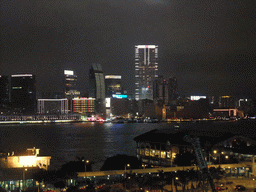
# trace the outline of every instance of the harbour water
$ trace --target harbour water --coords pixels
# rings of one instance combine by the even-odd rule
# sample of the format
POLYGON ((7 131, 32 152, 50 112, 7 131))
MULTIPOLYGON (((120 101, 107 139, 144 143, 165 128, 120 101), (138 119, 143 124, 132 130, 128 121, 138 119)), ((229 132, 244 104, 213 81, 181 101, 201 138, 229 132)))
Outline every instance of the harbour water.
MULTIPOLYGON (((17 151, 24 151, 28 148, 37 147, 35 148, 40 148, 40 155, 48 155, 52 157, 51 162, 51 169, 55 169, 59 168, 64 164, 70 161, 76 160, 76 157, 84 157, 87 159, 95 162, 94 169, 98 170, 106 158, 119 154, 136 155, 136 144, 133 138, 139 135, 154 129, 173 128, 175 123, 137 123, 119 124, 107 123, 87 122, 85 123, 39 124, 1 125, 0 132, 0 150, 8 152, 17 151)), ((244 122, 202 122, 196 123, 188 122, 179 124, 179 128, 199 129, 228 131, 245 134, 252 137, 256 136, 255 128, 256 122, 242 121, 244 122)))

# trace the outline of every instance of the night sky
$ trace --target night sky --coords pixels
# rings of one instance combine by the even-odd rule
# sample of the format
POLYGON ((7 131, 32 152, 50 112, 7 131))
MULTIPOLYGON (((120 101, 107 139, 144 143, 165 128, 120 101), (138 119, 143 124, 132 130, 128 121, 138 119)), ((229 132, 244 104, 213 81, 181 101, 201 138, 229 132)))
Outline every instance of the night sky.
POLYGON ((115 74, 122 75, 123 85, 129 92, 133 92, 134 78, 134 46, 138 44, 159 44, 159 73, 167 78, 176 76, 178 80, 179 92, 184 95, 225 95, 234 94, 241 97, 256 97, 256 37, 256 4, 254 0, 215 0, 211 1, 205 0, 201 1, 177 0, 2 0, 0 6, 1 36, 0 75, 7 75, 15 74, 19 72, 30 72, 37 76, 38 91, 62 91, 62 77, 64 69, 73 69, 78 77, 80 91, 87 91, 88 85, 88 71, 91 63, 101 63, 105 74, 115 74))

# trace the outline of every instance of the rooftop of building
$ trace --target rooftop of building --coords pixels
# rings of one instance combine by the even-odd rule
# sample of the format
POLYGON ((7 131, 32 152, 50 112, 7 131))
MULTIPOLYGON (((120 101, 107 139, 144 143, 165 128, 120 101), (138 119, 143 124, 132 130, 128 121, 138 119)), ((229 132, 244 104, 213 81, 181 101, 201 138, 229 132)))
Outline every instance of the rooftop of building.
POLYGON ((243 140, 250 141, 252 145, 256 145, 256 141, 252 138, 245 135, 232 133, 233 132, 228 132, 212 130, 212 131, 207 130, 185 129, 180 130, 176 130, 172 128, 167 128, 169 129, 155 129, 140 135, 133 139, 137 142, 160 143, 165 143, 170 142, 171 145, 175 145, 188 146, 192 145, 190 143, 184 140, 184 136, 188 135, 193 138, 194 137, 198 137, 200 140, 201 146, 216 146, 217 144, 227 140, 231 140, 237 138, 242 138, 243 140))

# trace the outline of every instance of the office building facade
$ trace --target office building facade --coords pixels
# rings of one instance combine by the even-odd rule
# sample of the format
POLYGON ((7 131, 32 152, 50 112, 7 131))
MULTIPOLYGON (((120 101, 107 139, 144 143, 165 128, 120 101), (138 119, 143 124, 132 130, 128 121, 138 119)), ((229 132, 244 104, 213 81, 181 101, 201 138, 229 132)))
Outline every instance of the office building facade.
POLYGON ((95 98, 95 113, 97 118, 103 118, 105 119, 106 112, 105 103, 105 78, 102 70, 102 66, 99 64, 95 63, 93 64, 92 64, 89 70, 89 97, 95 98))
POLYGON ((108 97, 112 97, 113 94, 122 94, 123 92, 121 84, 121 76, 119 75, 106 75, 105 78, 105 89, 106 91, 105 96, 108 97))
POLYGON ((1 76, 0 74, 0 107, 7 107, 7 106, 9 103, 9 80, 8 76, 1 76))
POLYGON ((167 81, 162 77, 164 76, 160 76, 154 81, 153 92, 153 99, 156 101, 161 103, 162 104, 168 104, 169 92, 169 86, 168 81, 167 81))
POLYGON ((66 98, 67 98, 71 99, 80 95, 80 93, 77 89, 77 77, 74 73, 74 71, 70 70, 64 70, 64 76, 65 92, 64 90, 65 94, 66 98))
POLYGON ((166 105, 169 104, 173 103, 174 101, 178 99, 179 94, 178 93, 178 87, 177 78, 175 77, 170 78, 167 80, 161 75, 154 81, 153 88, 153 99, 156 101, 161 101, 161 103, 166 105))
POLYGON ((85 98, 81 97, 83 98, 76 98, 72 99, 72 111, 73 113, 88 114, 94 114, 95 112, 95 98, 85 98))
POLYGON ((33 113, 36 112, 36 102, 37 104, 36 95, 36 79, 34 75, 30 74, 19 74, 15 75, 11 75, 11 104, 13 108, 13 109, 17 109, 22 112, 29 112, 33 113))
POLYGON ((178 97, 179 96, 178 91, 178 85, 177 78, 175 77, 171 77, 173 78, 169 78, 169 83, 168 81, 169 85, 169 102, 173 100, 176 100, 178 97))
POLYGON ((98 99, 105 99, 105 85, 104 76, 101 65, 96 63, 95 63, 93 64, 92 64, 89 70, 89 97, 95 98, 98 99))
POLYGON ((37 104, 37 110, 38 114, 67 114, 68 112, 68 99, 66 98, 64 99, 38 99, 37 104))
POLYGON ((158 77, 158 46, 156 45, 136 45, 135 48, 135 98, 136 100, 147 99, 153 100, 153 84, 154 80, 158 77))

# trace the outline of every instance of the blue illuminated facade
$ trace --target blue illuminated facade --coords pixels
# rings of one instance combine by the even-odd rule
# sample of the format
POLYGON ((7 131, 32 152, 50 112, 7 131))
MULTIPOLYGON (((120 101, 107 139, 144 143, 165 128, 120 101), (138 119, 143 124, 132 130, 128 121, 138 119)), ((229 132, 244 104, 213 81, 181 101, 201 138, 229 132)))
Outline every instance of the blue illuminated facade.
POLYGON ((115 94, 114 95, 113 93, 112 98, 116 98, 121 99, 127 98, 127 95, 115 94))

